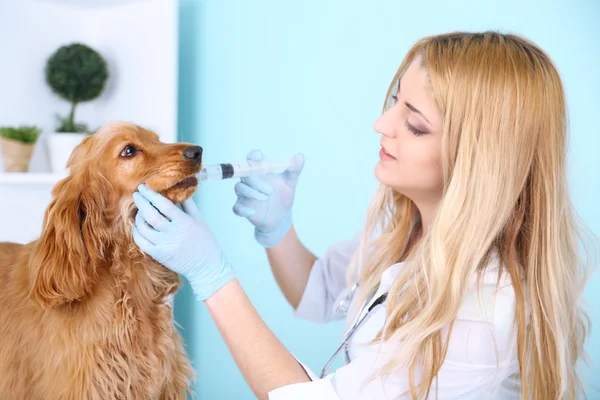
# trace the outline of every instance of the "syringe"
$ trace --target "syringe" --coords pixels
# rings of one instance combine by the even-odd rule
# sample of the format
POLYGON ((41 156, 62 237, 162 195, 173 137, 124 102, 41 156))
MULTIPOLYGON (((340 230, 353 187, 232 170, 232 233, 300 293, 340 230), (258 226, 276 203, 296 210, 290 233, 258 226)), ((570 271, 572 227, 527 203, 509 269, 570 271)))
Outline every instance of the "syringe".
POLYGON ((293 158, 286 161, 272 161, 268 160, 262 161, 247 161, 236 163, 212 164, 204 167, 197 176, 199 181, 213 181, 233 178, 237 178, 249 176, 257 174, 264 174, 281 172, 293 166, 293 158))

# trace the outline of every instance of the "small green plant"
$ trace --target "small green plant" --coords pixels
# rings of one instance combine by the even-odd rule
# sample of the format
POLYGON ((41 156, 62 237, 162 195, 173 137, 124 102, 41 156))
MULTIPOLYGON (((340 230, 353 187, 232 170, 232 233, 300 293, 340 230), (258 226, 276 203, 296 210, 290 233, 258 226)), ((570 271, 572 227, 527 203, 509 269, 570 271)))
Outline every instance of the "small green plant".
POLYGON ((0 136, 7 139, 11 139, 19 142, 28 144, 35 143, 41 132, 40 129, 34 126, 21 126, 19 127, 0 127, 0 136))
POLYGON ((75 122, 75 109, 78 104, 96 99, 103 92, 109 74, 107 64, 103 57, 96 51, 88 46, 80 43, 74 43, 60 47, 49 59, 45 69, 46 81, 54 93, 72 104, 69 115, 65 117, 57 116, 58 121, 57 132, 70 132, 89 133, 87 124, 75 122))

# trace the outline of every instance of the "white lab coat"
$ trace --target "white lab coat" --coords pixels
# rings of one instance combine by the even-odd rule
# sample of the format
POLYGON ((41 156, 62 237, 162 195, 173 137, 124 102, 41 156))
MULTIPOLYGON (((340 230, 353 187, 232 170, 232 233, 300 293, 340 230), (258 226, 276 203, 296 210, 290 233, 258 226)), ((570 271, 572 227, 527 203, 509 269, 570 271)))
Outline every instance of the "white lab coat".
MULTIPOLYGON (((483 291, 478 294, 475 277, 471 289, 465 297, 453 328, 446 357, 437 378, 433 384, 430 398, 436 399, 436 385, 439 399, 483 400, 488 399, 508 400, 520 398, 520 384, 516 342, 515 299, 510 277, 503 275, 497 290, 497 263, 494 259, 495 265, 490 265, 484 279, 483 291)), ((269 393, 269 400, 349 400, 368 399, 373 400, 394 399, 408 390, 408 373, 402 369, 383 380, 379 378, 363 383, 378 367, 382 366, 400 350, 401 343, 385 343, 381 345, 366 345, 383 326, 385 319, 385 305, 374 308, 369 319, 355 334, 350 342, 349 354, 351 362, 329 373, 326 377, 320 380, 317 374, 302 364, 313 381, 283 386, 269 393)), ((351 259, 359 244, 360 236, 359 232, 354 238, 333 245, 313 266, 302 299, 294 315, 320 323, 332 321, 336 299, 346 286, 345 274, 351 259)), ((398 263, 387 269, 382 276, 378 291, 371 301, 389 290, 404 263, 398 263)), ((346 327, 351 327, 355 319, 346 322, 346 327)))

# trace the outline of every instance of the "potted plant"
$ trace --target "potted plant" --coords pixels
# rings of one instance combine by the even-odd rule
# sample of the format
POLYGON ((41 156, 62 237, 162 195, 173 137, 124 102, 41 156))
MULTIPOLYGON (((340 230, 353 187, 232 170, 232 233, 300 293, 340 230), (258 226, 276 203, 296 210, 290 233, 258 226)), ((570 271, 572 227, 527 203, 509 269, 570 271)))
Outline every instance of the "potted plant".
POLYGON ((78 103, 87 102, 98 98, 103 91, 109 74, 106 61, 98 52, 86 45, 79 43, 73 43, 61 47, 48 59, 45 71, 46 81, 53 93, 70 103, 71 107, 68 115, 64 117, 57 115, 58 125, 54 132, 49 134, 47 140, 51 167, 54 172, 60 172, 65 169, 68 158, 76 146, 90 133, 87 124, 75 121, 75 111, 78 103))
POLYGON ((4 164, 4 171, 9 172, 27 172, 29 168, 29 164, 34 147, 40 133, 40 129, 34 126, 23 126, 19 127, 0 127, 0 140, 3 164, 4 164))

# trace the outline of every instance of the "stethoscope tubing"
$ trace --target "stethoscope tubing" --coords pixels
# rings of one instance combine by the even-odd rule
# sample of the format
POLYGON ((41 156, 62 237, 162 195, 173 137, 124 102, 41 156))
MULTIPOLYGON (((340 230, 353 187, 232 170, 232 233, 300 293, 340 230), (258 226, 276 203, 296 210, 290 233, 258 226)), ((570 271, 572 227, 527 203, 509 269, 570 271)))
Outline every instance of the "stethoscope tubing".
POLYGON ((349 341, 358 329, 369 319, 372 314, 371 311, 376 307, 381 304, 385 301, 387 297, 387 293, 383 293, 368 307, 367 312, 360 320, 355 323, 345 336, 345 337, 341 344, 330 358, 322 370, 320 377, 321 379, 327 375, 330 366, 337 356, 342 349, 346 349, 346 360, 348 363, 349 359, 346 346, 349 341))

